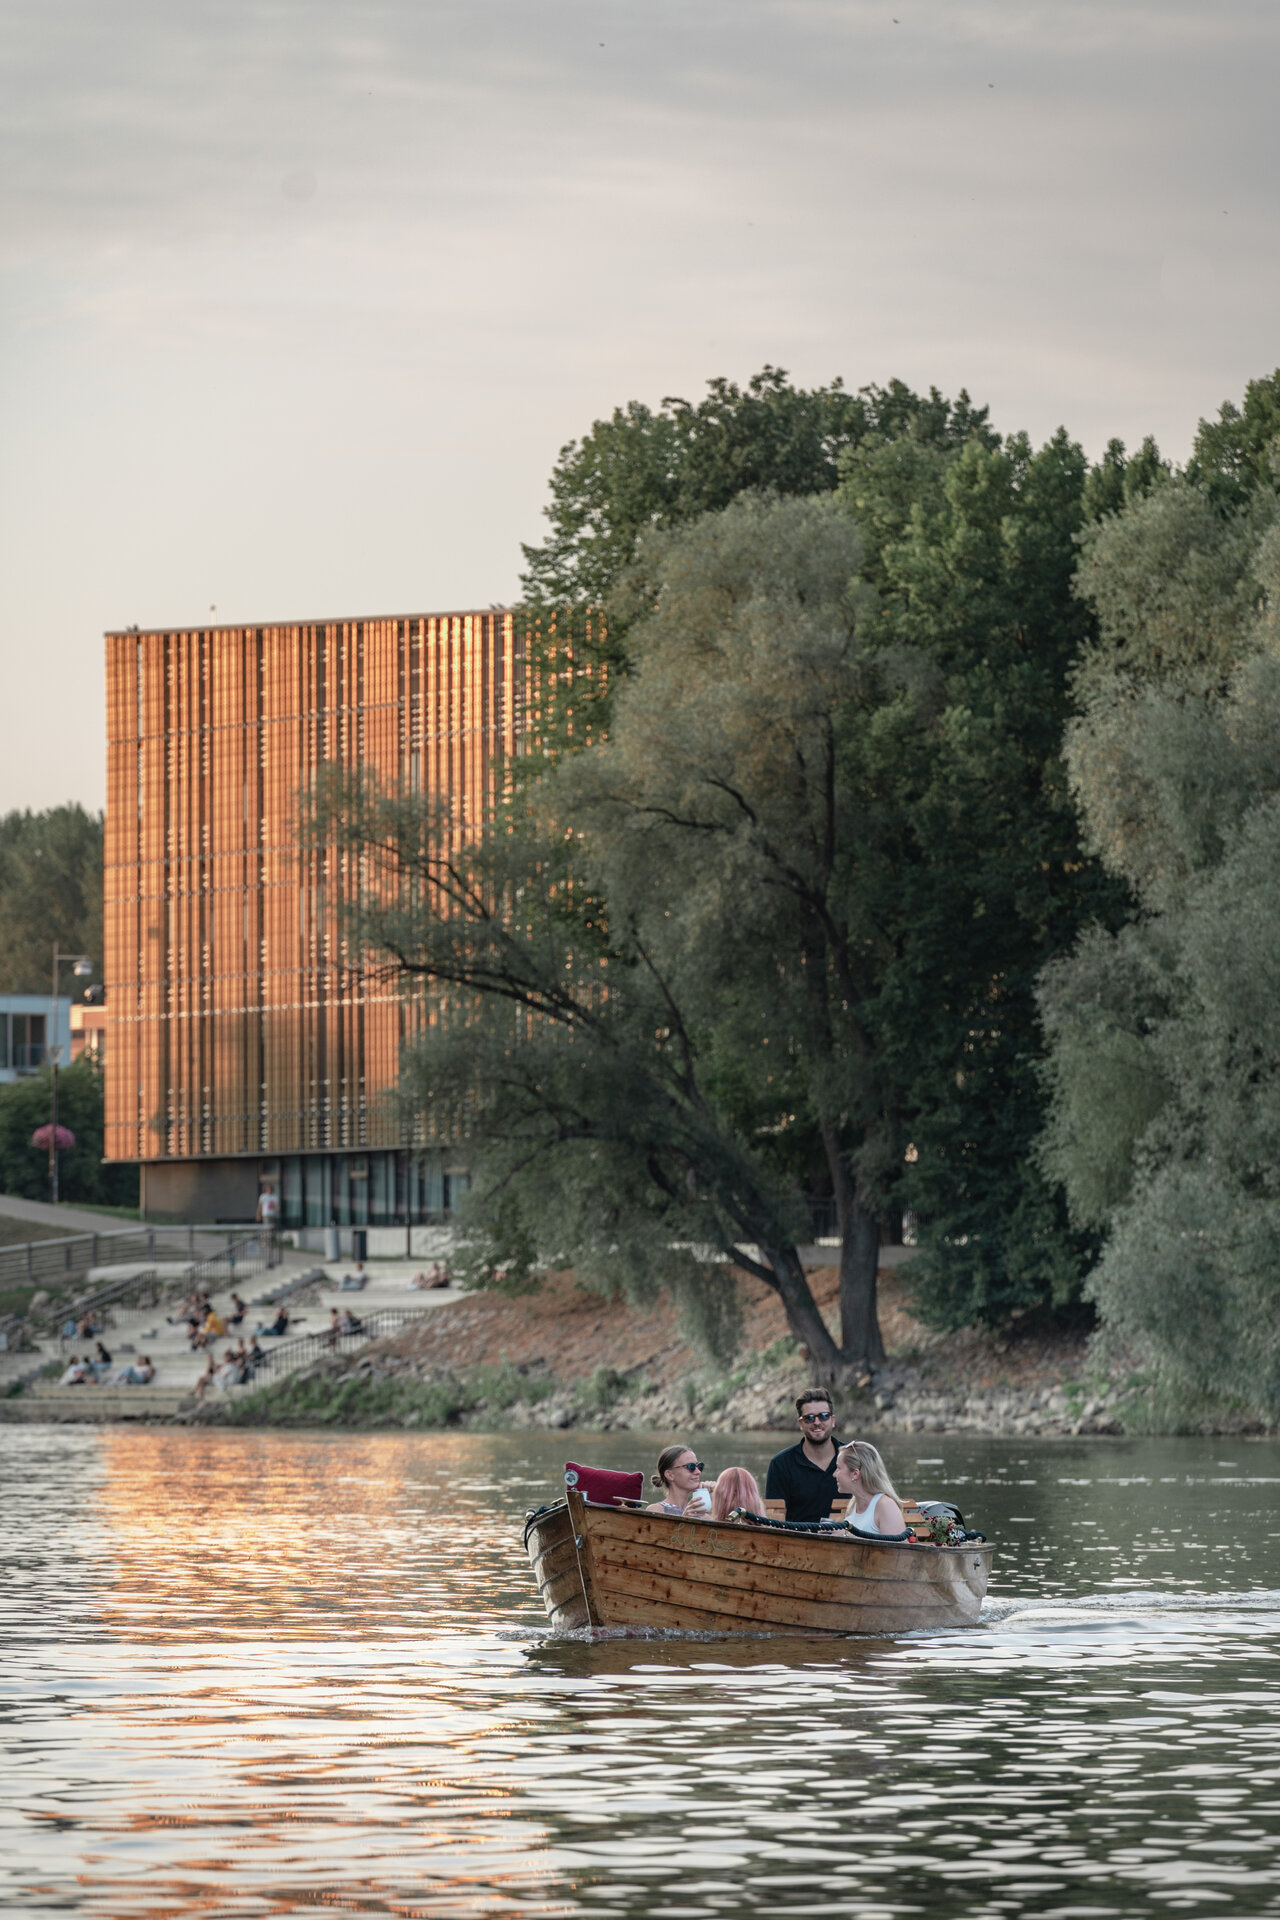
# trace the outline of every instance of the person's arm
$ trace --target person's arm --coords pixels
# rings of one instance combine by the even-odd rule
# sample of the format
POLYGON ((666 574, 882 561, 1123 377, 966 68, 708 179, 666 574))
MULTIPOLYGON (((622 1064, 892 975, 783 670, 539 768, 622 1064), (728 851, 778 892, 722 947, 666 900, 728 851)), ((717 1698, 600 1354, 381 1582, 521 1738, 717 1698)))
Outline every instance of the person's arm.
POLYGON ((906 1523, 901 1509, 897 1503, 887 1495, 882 1495, 876 1514, 876 1524, 881 1532, 887 1534, 900 1533, 906 1531, 906 1523))
POLYGON ((771 1459, 768 1467, 765 1494, 766 1500, 785 1500, 787 1496, 787 1489, 784 1463, 785 1455, 779 1454, 771 1459))

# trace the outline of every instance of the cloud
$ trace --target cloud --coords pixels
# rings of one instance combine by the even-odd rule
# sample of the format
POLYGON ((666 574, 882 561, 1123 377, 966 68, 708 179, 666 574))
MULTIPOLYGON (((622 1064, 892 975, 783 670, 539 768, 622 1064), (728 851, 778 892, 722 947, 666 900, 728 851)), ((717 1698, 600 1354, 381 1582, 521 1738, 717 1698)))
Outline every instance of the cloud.
MULTIPOLYGON (((10 13, 0 125, 0 401, 7 413, 0 504, 17 562, 0 581, 0 640, 23 636, 18 680, 43 647, 66 650, 87 782, 100 779, 97 636, 104 625, 182 619, 215 601, 228 618, 311 609, 486 604, 514 591, 519 538, 533 538, 555 449, 611 407, 781 362, 803 380, 905 378, 990 400, 998 424, 1045 436, 1062 420, 1096 452, 1112 432, 1185 452, 1197 418, 1274 364, 1280 120, 1271 107, 1280 13, 1253 0, 1021 7, 999 0, 587 0, 183 0, 48 0, 10 13)), ((30 783, 67 778, 34 754, 5 768, 14 805, 30 783)))

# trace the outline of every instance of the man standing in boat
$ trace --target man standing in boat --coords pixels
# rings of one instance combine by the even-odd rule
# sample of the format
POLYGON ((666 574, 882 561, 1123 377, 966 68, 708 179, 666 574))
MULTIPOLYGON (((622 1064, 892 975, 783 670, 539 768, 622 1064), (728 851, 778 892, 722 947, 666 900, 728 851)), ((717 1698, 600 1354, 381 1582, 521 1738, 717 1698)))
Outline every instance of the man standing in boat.
POLYGON ((765 1500, 785 1500, 785 1516, 788 1521, 816 1522, 827 1518, 839 1493, 835 1476, 835 1462, 841 1443, 835 1434, 833 1402, 826 1389, 807 1389, 795 1402, 802 1441, 772 1457, 768 1469, 765 1500))

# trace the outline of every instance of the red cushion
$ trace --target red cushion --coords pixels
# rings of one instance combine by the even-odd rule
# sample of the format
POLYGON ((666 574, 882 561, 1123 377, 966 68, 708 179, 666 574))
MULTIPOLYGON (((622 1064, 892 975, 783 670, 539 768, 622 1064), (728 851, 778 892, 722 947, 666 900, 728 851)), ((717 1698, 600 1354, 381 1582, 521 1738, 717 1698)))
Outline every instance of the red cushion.
POLYGON ((598 1504, 616 1503, 619 1498, 640 1500, 643 1492, 643 1474, 639 1472, 622 1472, 578 1465, 566 1462, 565 1480, 566 1486, 574 1486, 588 1500, 598 1504))

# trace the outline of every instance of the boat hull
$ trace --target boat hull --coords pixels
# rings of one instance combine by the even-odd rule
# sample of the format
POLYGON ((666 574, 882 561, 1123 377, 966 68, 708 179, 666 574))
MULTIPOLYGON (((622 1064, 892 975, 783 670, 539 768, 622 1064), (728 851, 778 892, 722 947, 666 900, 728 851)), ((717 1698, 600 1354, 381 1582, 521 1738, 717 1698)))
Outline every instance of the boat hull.
POLYGON ((549 1617, 557 1627, 638 1627, 730 1632, 883 1633, 976 1625, 988 1582, 993 1548, 982 1543, 950 1548, 857 1541, 840 1534, 830 1537, 652 1514, 589 1503, 571 1488, 564 1502, 529 1521, 526 1538, 531 1562, 549 1617))

